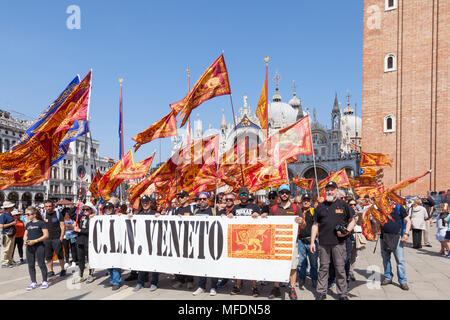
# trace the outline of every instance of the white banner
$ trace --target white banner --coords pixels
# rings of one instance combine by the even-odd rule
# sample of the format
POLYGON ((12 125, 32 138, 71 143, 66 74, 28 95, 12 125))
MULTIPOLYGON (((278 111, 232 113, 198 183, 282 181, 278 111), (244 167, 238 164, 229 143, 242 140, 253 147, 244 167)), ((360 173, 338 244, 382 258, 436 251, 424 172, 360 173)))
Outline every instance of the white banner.
POLYGON ((130 218, 126 216, 103 216, 91 218, 89 234, 89 262, 91 268, 113 268, 221 278, 288 282, 293 252, 297 235, 298 226, 295 222, 295 217, 283 216, 263 218, 237 217, 231 219, 227 217, 199 216, 158 216, 141 215, 130 218))

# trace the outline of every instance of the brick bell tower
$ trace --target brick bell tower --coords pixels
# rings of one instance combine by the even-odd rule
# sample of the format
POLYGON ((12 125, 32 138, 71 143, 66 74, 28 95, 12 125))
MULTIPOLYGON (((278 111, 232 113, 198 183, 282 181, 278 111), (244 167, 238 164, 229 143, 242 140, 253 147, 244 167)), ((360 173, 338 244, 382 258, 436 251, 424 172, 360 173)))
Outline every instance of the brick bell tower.
POLYGON ((428 191, 445 191, 450 189, 450 110, 448 77, 449 73, 449 60, 450 0, 364 0, 363 86, 362 99, 362 150, 366 152, 379 152, 391 155, 394 160, 393 166, 384 168, 384 184, 388 187, 402 180, 419 175, 429 169, 433 169, 432 173, 402 191, 402 195, 426 195, 428 191))

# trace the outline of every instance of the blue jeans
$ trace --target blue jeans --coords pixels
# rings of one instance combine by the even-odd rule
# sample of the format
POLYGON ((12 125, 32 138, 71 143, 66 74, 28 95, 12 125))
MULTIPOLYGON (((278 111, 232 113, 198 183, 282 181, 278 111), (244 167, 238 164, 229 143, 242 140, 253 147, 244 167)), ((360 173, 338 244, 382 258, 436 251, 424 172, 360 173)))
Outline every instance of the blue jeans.
POLYGON ((123 270, 115 268, 111 268, 107 270, 110 272, 110 284, 114 286, 115 285, 119 285, 122 281, 121 275, 122 271, 123 270))
MULTIPOLYGON (((404 247, 403 243, 400 237, 397 249, 393 252, 397 265, 397 273, 399 280, 399 284, 407 283, 406 272, 406 267, 404 255, 404 247)), ((384 274, 384 279, 388 280, 392 280, 393 276, 391 261, 391 253, 383 250, 383 239, 380 239, 381 251, 382 256, 383 260, 384 274)))
MULTIPOLYGON (((318 250, 313 254, 310 251, 310 244, 306 244, 299 240, 298 241, 299 258, 298 269, 298 275, 299 279, 306 280, 306 271, 309 259, 310 267, 310 276, 313 281, 318 281, 318 250)), ((316 238, 315 244, 317 249, 318 247, 318 241, 316 238)))
MULTIPOLYGON (((207 280, 209 278, 203 277, 199 277, 199 287, 203 289, 204 290, 206 290, 206 286, 207 280)), ((217 288, 218 278, 210 278, 211 285, 211 289, 215 289, 217 288)))
MULTIPOLYGON (((143 287, 145 283, 150 272, 140 271, 138 273, 138 279, 137 283, 142 285, 143 287)), ((159 273, 155 272, 152 272, 152 276, 151 280, 150 285, 154 285, 157 286, 159 278, 159 273)))

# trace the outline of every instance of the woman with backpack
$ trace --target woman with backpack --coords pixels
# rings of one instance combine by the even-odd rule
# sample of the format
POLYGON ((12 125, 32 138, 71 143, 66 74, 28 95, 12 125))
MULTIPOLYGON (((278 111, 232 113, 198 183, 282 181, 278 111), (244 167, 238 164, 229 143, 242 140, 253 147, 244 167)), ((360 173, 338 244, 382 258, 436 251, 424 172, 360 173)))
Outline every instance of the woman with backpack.
POLYGON ((34 207, 28 207, 25 212, 29 222, 26 225, 23 239, 26 247, 26 257, 28 264, 28 269, 32 283, 27 288, 28 292, 34 289, 38 286, 36 280, 36 271, 35 267, 36 259, 42 274, 42 281, 41 288, 44 289, 48 288, 47 275, 47 267, 45 261, 45 250, 43 241, 49 237, 47 226, 40 213, 39 210, 34 207))

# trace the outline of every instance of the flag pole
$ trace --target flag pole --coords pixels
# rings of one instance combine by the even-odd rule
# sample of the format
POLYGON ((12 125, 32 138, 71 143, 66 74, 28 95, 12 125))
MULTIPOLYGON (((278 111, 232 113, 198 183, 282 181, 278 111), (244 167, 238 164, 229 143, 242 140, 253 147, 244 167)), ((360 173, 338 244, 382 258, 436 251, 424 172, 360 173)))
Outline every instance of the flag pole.
MULTIPOLYGON (((311 145, 313 149, 313 162, 315 175, 315 179, 317 194, 318 198, 320 193, 319 190, 318 186, 317 169, 315 159, 315 151, 312 139, 312 135, 311 126, 309 126, 310 132, 310 137, 311 145)), ((309 118, 309 114, 308 117, 308 121, 310 121, 309 118)))
MULTIPOLYGON (((119 123, 119 160, 123 158, 124 147, 123 146, 123 107, 122 94, 122 90, 123 78, 119 78, 120 88, 120 104, 119 123)), ((122 200, 122 184, 121 184, 118 191, 119 195, 119 199, 122 200)))
POLYGON ((267 56, 265 57, 266 67, 266 79, 265 83, 266 99, 266 111, 265 109, 266 117, 266 122, 267 120, 266 127, 266 141, 268 141, 269 135, 268 118, 268 110, 269 106, 268 101, 268 80, 267 82, 268 76, 268 67, 269 57, 267 56))
MULTIPOLYGON (((234 109, 232 98, 231 89, 230 92, 230 101, 232 109, 234 125, 234 129, 236 138, 236 145, 238 142, 237 132, 236 130, 237 126, 236 121, 234 109)), ((240 163, 240 167, 242 182, 242 186, 245 186, 245 181, 243 173, 242 163, 240 163)))
MULTIPOLYGON (((190 145, 190 133, 191 127, 190 116, 189 114, 188 122, 188 126, 187 141, 187 145, 190 145)), ((188 95, 190 91, 190 70, 188 67, 186 71, 187 71, 188 83, 188 95)))

